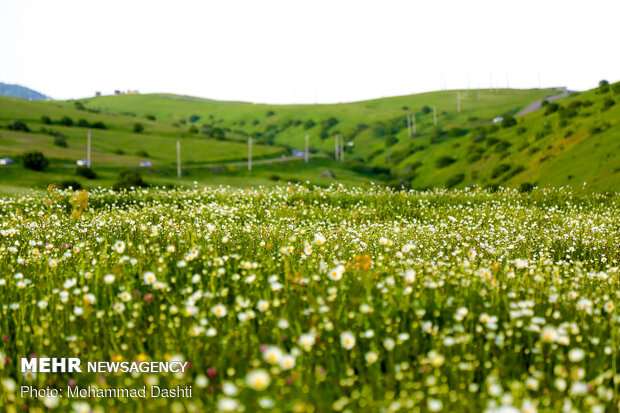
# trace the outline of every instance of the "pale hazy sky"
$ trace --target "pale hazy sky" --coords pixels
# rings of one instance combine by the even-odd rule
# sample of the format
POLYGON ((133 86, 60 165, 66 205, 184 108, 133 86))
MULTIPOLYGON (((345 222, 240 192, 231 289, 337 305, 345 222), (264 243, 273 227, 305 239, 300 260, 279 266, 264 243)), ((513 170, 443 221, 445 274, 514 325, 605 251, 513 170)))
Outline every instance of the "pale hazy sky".
POLYGON ((167 92, 219 99, 275 103, 348 101, 450 88, 507 87, 567 86, 578 91, 596 86, 599 80, 620 81, 620 0, 490 0, 358 1, 232 0, 211 1, 65 0, 0 0, 0 81, 25 85, 58 99, 88 97, 98 90, 108 95, 115 89, 137 89, 141 92, 167 92))

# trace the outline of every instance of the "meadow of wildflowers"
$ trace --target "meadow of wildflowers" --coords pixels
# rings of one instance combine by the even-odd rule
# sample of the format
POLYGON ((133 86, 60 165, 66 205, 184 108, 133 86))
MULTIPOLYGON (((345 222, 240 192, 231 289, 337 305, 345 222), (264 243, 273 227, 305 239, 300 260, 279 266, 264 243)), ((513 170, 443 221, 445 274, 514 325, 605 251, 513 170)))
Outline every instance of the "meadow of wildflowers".
POLYGON ((482 190, 398 192, 378 187, 354 188, 335 186, 326 189, 296 185, 271 188, 147 190, 119 194, 103 189, 87 192, 52 191, 47 195, 0 198, 0 410, 5 411, 237 411, 534 412, 610 412, 619 410, 619 295, 620 197, 612 195, 578 193, 563 189, 537 190, 525 195, 509 189, 491 193, 482 190), (192 366, 183 374, 21 374, 19 358, 45 356, 117 361, 184 360, 192 366), (154 386, 193 386, 192 398, 98 398, 21 397, 21 385, 44 387, 92 386, 102 388, 154 386))

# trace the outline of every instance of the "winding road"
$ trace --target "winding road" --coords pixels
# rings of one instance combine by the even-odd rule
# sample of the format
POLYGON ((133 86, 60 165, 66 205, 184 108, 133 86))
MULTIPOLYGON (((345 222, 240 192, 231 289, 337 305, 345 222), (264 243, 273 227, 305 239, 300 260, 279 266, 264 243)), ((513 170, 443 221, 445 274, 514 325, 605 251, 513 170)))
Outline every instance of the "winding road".
MULTIPOLYGON (((515 117, 520 117, 538 110, 541 108, 543 100, 537 100, 519 112, 515 117)), ((550 96, 545 99, 544 100, 551 102, 556 100, 568 96, 572 91, 565 90, 561 93, 556 95, 550 96)))

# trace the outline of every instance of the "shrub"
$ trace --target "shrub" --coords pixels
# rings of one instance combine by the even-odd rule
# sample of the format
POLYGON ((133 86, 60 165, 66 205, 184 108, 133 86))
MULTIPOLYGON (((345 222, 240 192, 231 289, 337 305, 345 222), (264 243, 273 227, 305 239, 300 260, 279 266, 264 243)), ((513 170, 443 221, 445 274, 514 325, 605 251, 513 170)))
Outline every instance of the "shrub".
POLYGON ((510 171, 504 176, 504 180, 508 180, 524 171, 526 169, 525 167, 521 165, 518 165, 510 171))
POLYGON ((54 142, 53 140, 54 145, 61 147, 67 147, 68 145, 64 136, 60 134, 59 134, 54 137, 54 142))
POLYGON ((74 125, 74 121, 69 117, 68 116, 64 116, 58 123, 61 125, 70 127, 74 125))
POLYGON ((501 124, 503 128, 508 128, 513 126, 517 124, 517 123, 516 119, 512 116, 510 115, 508 115, 503 117, 501 124))
POLYGON ((85 166, 78 166, 76 169, 76 174, 85 178, 90 179, 96 179, 98 175, 94 172, 92 168, 85 166))
POLYGON ((526 128, 521 126, 522 127, 517 128, 516 131, 517 135, 521 135, 527 131, 527 129, 526 128))
POLYGON ((97 129, 106 129, 106 127, 104 123, 100 121, 99 121, 92 123, 91 127, 97 129))
POLYGON ((603 103, 603 110, 606 110, 614 106, 615 102, 612 98, 607 98, 603 103))
POLYGON ((140 157, 143 157, 148 158, 149 156, 149 154, 144 150, 140 150, 136 152, 136 155, 140 157))
POLYGON ((508 150, 512 145, 510 142, 499 140, 494 149, 496 153, 497 152, 503 152, 508 150))
POLYGON ((144 130, 144 126, 140 123, 135 123, 133 126, 133 132, 136 133, 142 133, 144 130))
POLYGON ((276 113, 273 111, 271 110, 266 113, 266 117, 271 117, 275 115, 276 113))
POLYGON ((520 184, 520 192, 524 193, 531 192, 535 186, 535 185, 529 182, 525 182, 520 184))
POLYGON ((8 128, 9 130, 26 132, 30 132, 30 130, 26 124, 20 120, 15 120, 10 123, 9 122, 8 128))
POLYGON ((549 103, 546 108, 544 115, 548 115, 552 114, 556 112, 560 109, 560 105, 556 103, 549 103))
POLYGON ((307 119, 303 124, 304 129, 308 130, 315 126, 317 124, 311 119, 307 119))
POLYGON ((190 134, 194 134, 198 133, 198 128, 197 130, 196 126, 192 125, 188 130, 188 131, 190 134))
POLYGON ((43 115, 41 117, 41 122, 44 124, 48 125, 52 124, 51 118, 47 116, 43 115))
POLYGON ((510 170, 511 166, 508 164, 501 164, 497 166, 492 170, 491 177, 494 179, 501 175, 509 170, 510 170))
POLYGON ((397 143, 398 143, 398 139, 395 136, 391 135, 392 136, 388 136, 385 141, 385 145, 386 147, 390 147, 397 143))
POLYGON ((74 103, 76 109, 79 110, 86 110, 86 109, 82 102, 76 101, 74 103))
POLYGON ((37 151, 27 151, 22 156, 22 161, 25 168, 37 171, 41 171, 46 170, 49 165, 49 161, 41 152, 37 151))
POLYGON ((327 119, 325 119, 321 121, 321 128, 327 130, 339 123, 338 119, 337 119, 334 117, 330 117, 327 119))
POLYGON ((436 167, 439 168, 443 168, 448 166, 456 162, 456 159, 455 159, 450 156, 442 156, 436 160, 436 167))
POLYGON ((62 180, 58 186, 61 189, 67 189, 78 190, 82 189, 82 186, 78 181, 74 180, 62 180))
POLYGON ((190 116, 189 121, 192 123, 194 123, 200 119, 200 116, 195 114, 190 116))
POLYGON ((465 134, 466 132, 465 130, 459 127, 454 127, 450 129, 448 133, 450 137, 459 137, 465 134))
POLYGON ((125 154, 124 150, 123 150, 119 148, 115 150, 114 153, 118 155, 123 155, 125 154))
POLYGON ((617 83, 612 86, 612 90, 614 94, 620 94, 620 83, 617 83))
POLYGON ((155 115, 149 114, 147 114, 146 117, 146 119, 153 121, 157 120, 156 119, 155 115))
POLYGON ((598 91, 601 93, 606 93, 610 91, 609 82, 606 80, 602 80, 599 82, 599 86, 598 91))
POLYGON ((113 190, 129 190, 142 187, 148 187, 148 184, 143 180, 141 176, 137 171, 131 170, 125 170, 120 173, 117 181, 113 185, 113 190))
POLYGON ((431 113, 433 111, 430 107, 425 105, 422 109, 422 113, 425 114, 431 113))
POLYGON ((89 123, 84 119, 79 119, 77 122, 77 126, 82 127, 88 127, 89 125, 89 123))
POLYGON ((451 188, 459 184, 465 179, 465 175, 462 173, 451 176, 446 182, 446 187, 451 188))

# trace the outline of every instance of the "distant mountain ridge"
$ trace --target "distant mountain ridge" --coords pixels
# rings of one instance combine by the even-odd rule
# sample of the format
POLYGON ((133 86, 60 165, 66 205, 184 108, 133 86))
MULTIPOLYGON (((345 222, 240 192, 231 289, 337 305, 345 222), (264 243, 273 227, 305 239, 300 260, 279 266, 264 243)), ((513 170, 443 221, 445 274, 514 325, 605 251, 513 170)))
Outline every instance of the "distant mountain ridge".
POLYGON ((49 99, 49 97, 41 93, 23 86, 18 85, 14 84, 8 84, 0 82, 0 96, 6 96, 20 98, 30 100, 44 100, 49 99))

